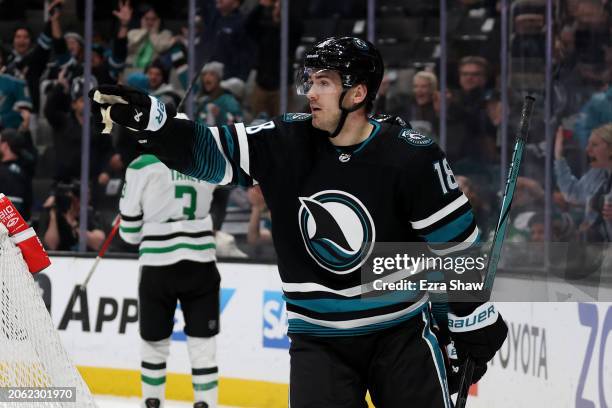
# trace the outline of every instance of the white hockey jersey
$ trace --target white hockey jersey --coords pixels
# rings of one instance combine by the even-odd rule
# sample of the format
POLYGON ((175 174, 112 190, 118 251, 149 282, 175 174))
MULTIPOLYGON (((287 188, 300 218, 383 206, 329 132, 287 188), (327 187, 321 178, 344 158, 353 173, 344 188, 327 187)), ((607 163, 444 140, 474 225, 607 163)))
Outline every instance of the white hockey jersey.
POLYGON ((140 155, 128 166, 120 204, 121 219, 119 233, 126 242, 139 245, 139 259, 141 264, 154 266, 169 265, 185 260, 204 262, 215 261, 215 244, 212 229, 212 220, 209 214, 214 185, 177 172, 168 168, 153 155, 140 155))

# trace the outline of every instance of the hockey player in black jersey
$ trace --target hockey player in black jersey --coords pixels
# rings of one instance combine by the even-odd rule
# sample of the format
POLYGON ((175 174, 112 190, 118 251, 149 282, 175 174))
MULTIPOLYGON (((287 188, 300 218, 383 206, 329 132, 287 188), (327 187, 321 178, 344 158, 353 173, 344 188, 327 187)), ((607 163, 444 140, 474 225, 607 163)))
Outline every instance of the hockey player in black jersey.
MULTIPOLYGON (((211 128, 175 117, 160 101, 130 88, 104 86, 90 93, 108 132, 113 123, 132 129, 145 148, 170 167, 188 175, 219 184, 235 183, 246 186, 258 182, 273 216, 272 230, 287 308, 291 344, 290 407, 364 408, 366 390, 377 407, 451 407, 444 358, 432 329, 428 294, 424 291, 373 293, 372 285, 362 284, 361 269, 378 242, 416 242, 433 243, 442 254, 470 247, 479 240, 479 234, 467 197, 460 191, 444 155, 437 145, 399 120, 392 121, 376 120, 367 116, 383 76, 383 60, 373 45, 356 37, 329 38, 316 44, 307 54, 298 81, 300 91, 307 95, 312 114, 287 113, 259 126, 246 127, 242 124, 211 128)), ((452 304, 448 321, 455 322, 479 315, 479 322, 468 327, 449 327, 460 360, 471 355, 482 370, 506 339, 507 327, 492 304, 452 304)))

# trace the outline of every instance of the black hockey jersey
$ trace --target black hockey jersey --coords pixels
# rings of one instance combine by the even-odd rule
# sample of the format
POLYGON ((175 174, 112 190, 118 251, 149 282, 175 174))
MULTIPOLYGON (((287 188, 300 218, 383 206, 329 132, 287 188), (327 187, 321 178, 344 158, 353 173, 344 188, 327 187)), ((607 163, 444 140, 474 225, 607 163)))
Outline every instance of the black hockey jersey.
POLYGON ((341 148, 333 146, 326 133, 312 127, 310 114, 284 114, 260 126, 246 127, 241 124, 210 128, 184 120, 170 119, 168 133, 173 136, 150 139, 148 148, 170 167, 184 173, 213 183, 250 185, 257 180, 272 215, 272 231, 287 308, 290 332, 329 336, 361 334, 393 326, 414 316, 427 306, 427 293, 419 291, 384 293, 372 298, 363 296, 372 288, 362 284, 361 267, 379 242, 435 242, 437 254, 444 254, 470 246, 480 238, 468 199, 460 190, 443 153, 432 140, 405 126, 371 120, 373 129, 368 139, 356 146, 341 148))

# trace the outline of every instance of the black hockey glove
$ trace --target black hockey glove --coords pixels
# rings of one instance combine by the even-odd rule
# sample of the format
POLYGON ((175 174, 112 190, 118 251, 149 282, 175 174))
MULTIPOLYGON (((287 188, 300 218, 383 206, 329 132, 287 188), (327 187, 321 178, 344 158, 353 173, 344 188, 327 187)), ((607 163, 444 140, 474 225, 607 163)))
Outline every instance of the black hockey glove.
POLYGON ((186 116, 178 117, 173 107, 166 107, 164 103, 136 89, 122 86, 104 85, 90 90, 89 97, 92 101, 92 113, 95 125, 103 123, 105 127, 102 133, 110 133, 113 123, 128 128, 146 152, 155 155, 169 167, 183 173, 187 172, 191 166, 195 131, 193 122, 186 120, 186 116))
MULTIPOLYGON (((175 116, 175 112, 169 112, 164 103, 157 99, 145 93, 134 88, 118 85, 103 85, 93 89, 89 93, 89 97, 92 101, 92 112, 96 123, 102 122, 105 126, 103 133, 110 133, 113 122, 136 132, 142 131, 157 132, 163 128, 167 121, 175 116)), ((140 139, 147 139, 151 134, 145 134, 136 136, 140 139)))
MULTIPOLYGON (((459 390, 460 381, 464 371, 465 358, 460 359, 455 346, 451 338, 451 334, 448 328, 447 320, 448 318, 448 305, 439 307, 440 303, 432 305, 432 312, 433 316, 431 329, 435 334, 442 352, 445 356, 445 365, 447 377, 447 381, 450 394, 456 394, 459 390)), ((482 364, 475 364, 472 379, 472 384, 477 383, 482 377, 486 373, 487 367, 486 363, 482 364)))
POLYGON ((477 365, 484 365, 493 358, 495 354, 501 347, 506 339, 508 330, 507 326, 493 303, 487 302, 475 308, 471 313, 458 316, 449 311, 448 316, 448 327, 457 352, 457 356, 460 361, 464 361, 468 356, 475 360, 477 365))
MULTIPOLYGON (((447 357, 447 376, 448 386, 450 394, 454 394, 458 392, 461 379, 464 369, 465 359, 458 358, 457 349, 452 341, 445 347, 444 351, 447 357)), ((472 377, 472 384, 476 383, 483 377, 487 370, 487 363, 475 363, 474 370, 472 377)))

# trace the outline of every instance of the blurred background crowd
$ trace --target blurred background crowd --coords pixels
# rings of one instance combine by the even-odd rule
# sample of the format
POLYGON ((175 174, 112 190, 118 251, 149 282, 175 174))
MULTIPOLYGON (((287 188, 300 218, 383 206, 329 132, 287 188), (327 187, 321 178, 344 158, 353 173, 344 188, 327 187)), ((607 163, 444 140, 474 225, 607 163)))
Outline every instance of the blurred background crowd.
MULTIPOLYGON (((506 169, 510 159, 523 96, 532 93, 538 100, 516 194, 508 242, 606 243, 612 241, 612 2, 608 0, 377 0, 295 1, 290 2, 288 14, 288 76, 290 82, 305 50, 316 40, 333 35, 350 35, 368 38, 368 21, 376 23, 372 33, 387 66, 374 111, 397 115, 444 146, 460 185, 472 204, 485 239, 495 230, 506 169), (374 19, 367 19, 368 9, 374 5, 374 19), (447 34, 440 38, 441 20, 447 34)), ((84 0, 0 0, 0 187, 33 223, 45 245, 52 250, 75 250, 79 239, 82 136, 84 100, 84 0)), ((281 112, 281 9, 283 0, 196 0, 195 65, 199 71, 193 90, 193 119, 214 126, 237 122, 260 124, 281 112)), ((188 2, 114 0, 94 3, 94 36, 91 50, 92 84, 123 83, 139 88, 177 106, 188 88, 188 2)), ((91 132, 88 188, 87 247, 94 252, 102 243, 116 215, 126 167, 138 154, 137 142, 116 129, 111 136, 91 132)), ((221 255, 273 259, 270 216, 259 189, 217 188, 212 211, 221 255)), ((307 112, 308 107, 290 85, 287 97, 288 111, 307 112)), ((117 237, 112 248, 116 251, 134 251, 117 237)))

